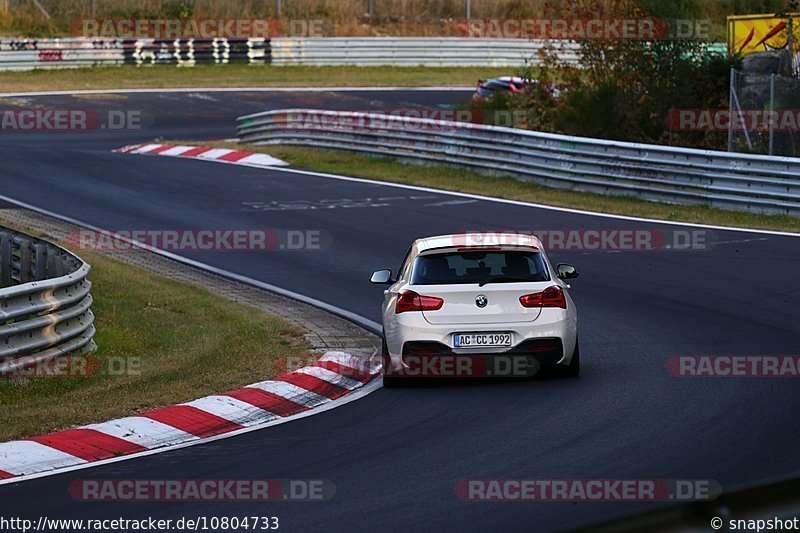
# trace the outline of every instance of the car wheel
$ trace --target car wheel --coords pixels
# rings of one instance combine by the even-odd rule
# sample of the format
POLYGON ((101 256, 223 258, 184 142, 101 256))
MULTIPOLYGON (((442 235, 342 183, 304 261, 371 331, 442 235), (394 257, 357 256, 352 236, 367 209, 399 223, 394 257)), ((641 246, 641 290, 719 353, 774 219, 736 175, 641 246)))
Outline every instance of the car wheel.
POLYGON ((576 338, 576 343, 574 351, 569 365, 565 367, 560 367, 558 374, 561 377, 570 378, 574 378, 580 376, 580 356, 578 340, 576 338))

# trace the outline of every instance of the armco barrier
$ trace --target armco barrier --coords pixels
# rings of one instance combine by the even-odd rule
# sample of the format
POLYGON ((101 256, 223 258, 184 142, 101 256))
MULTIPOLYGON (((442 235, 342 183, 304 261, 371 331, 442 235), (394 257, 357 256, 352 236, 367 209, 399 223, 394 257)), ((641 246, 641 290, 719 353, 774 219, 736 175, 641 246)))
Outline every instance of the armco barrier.
POLYGON ((270 61, 270 39, 90 39, 76 38, 54 39, 0 39, 0 71, 101 66, 113 66, 125 64, 147 65, 152 64, 171 64, 179 66, 193 66, 197 64, 214 64, 241 63, 264 64, 270 61))
MULTIPOLYGON (((316 66, 335 65, 379 66, 438 66, 521 67, 526 60, 535 65, 539 63, 540 53, 548 42, 540 40, 514 39, 430 38, 405 37, 401 38, 375 38, 322 37, 318 38, 276 38, 272 40, 272 63, 279 65, 295 64, 316 66)), ((548 41, 554 45, 561 60, 568 63, 577 64, 579 46, 575 43, 548 41)))
POLYGON ((9 375, 28 367, 45 363, 59 356, 95 350, 93 339, 95 331, 92 310, 91 282, 87 278, 90 266, 68 251, 55 245, 20 232, 0 226, 0 375, 9 375))
MULTIPOLYGON (((458 37, 441 38, 431 37, 324 37, 302 38, 277 37, 270 39, 84 39, 80 38, 58 39, 0 39, 0 71, 128 64, 173 64, 184 66, 207 63, 235 63, 326 66, 350 65, 363 66, 500 67, 517 68, 528 62, 533 65, 540 64, 542 50, 550 50, 564 63, 578 65, 580 45, 568 41, 513 39, 481 39, 458 37)), ((725 54, 724 44, 712 43, 707 48, 706 53, 725 54)))
POLYGON ((800 159, 737 154, 575 137, 484 125, 367 113, 298 109, 270 111, 239 117, 237 130, 240 141, 273 144, 286 144, 351 150, 373 155, 398 157, 417 162, 451 164, 494 175, 508 175, 549 186, 604 194, 627 195, 649 200, 681 204, 694 204, 764 213, 800 215, 800 159))
POLYGON ((0 70, 30 70, 36 68, 49 68, 105 66, 121 65, 124 61, 122 42, 118 40, 60 39, 24 39, 0 38, 0 70))
MULTIPOLYGON (((442 67, 499 67, 520 68, 526 61, 531 65, 539 65, 542 61, 542 52, 554 53, 561 63, 578 66, 580 57, 580 45, 576 42, 561 40, 497 39, 486 39, 455 37, 444 38, 426 37, 316 37, 312 38, 273 38, 271 42, 272 48, 272 64, 289 65, 293 64, 319 66, 353 65, 358 66, 419 66, 442 67)), ((703 54, 724 56, 727 52, 724 43, 707 43, 703 49, 703 54)))
MULTIPOLYGON (((321 66, 329 65, 388 66, 450 66, 519 67, 527 60, 536 64, 545 42, 519 39, 418 38, 324 38, 227 39, 91 39, 75 38, 53 39, 0 39, 0 70, 26 70, 44 68, 88 67, 95 66, 170 64, 185 66, 208 63, 236 63, 321 66)), ((556 44, 562 61, 577 63, 577 45, 573 43, 556 44)))

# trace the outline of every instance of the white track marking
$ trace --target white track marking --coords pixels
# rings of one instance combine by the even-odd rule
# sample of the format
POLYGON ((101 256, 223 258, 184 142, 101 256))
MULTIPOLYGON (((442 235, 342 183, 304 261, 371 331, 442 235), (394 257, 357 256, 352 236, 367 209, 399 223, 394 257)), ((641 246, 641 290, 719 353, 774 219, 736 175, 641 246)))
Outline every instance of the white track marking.
POLYGON ((145 154, 151 151, 159 148, 164 145, 158 144, 147 144, 138 147, 132 150, 125 152, 132 154, 145 154))
POLYGON ((368 374, 374 374, 380 371, 381 362, 371 359, 367 360, 367 359, 350 354, 346 352, 328 352, 319 360, 334 362, 368 374))
POLYGON ((361 386, 361 382, 321 367, 304 367, 295 371, 296 373, 300 373, 312 376, 349 390, 355 389, 361 386))
POLYGON ((247 165, 258 166, 288 166, 289 164, 284 161, 266 154, 259 154, 257 153, 243 158, 238 161, 238 163, 247 165))
POLYGON ((33 441, 22 440, 4 443, 0 443, 0 470, 17 475, 24 475, 32 465, 40 470, 44 469, 51 470, 86 463, 85 460, 58 450, 49 446, 33 441))
POLYGON ((200 439, 197 436, 152 419, 145 417, 133 416, 114 420, 107 422, 85 426, 88 429, 93 429, 102 433, 129 441, 149 449, 177 444, 200 439))
POLYGON ((193 146, 175 146, 162 152, 158 155, 169 156, 179 156, 188 151, 197 147, 193 146))
MULTIPOLYGON (((197 155, 196 158, 201 159, 213 160, 224 156, 234 152, 234 150, 221 148, 212 149, 197 155)), ((161 153, 157 155, 162 155, 161 153)))
POLYGON ((274 414, 248 403, 229 396, 212 395, 206 397, 182 404, 182 405, 191 406, 220 417, 231 422, 244 426, 248 426, 263 423, 278 417, 274 414))
POLYGON ((293 384, 281 381, 276 381, 270 380, 246 386, 249 388, 257 388, 280 396, 300 405, 307 407, 314 407, 332 401, 328 398, 293 384))

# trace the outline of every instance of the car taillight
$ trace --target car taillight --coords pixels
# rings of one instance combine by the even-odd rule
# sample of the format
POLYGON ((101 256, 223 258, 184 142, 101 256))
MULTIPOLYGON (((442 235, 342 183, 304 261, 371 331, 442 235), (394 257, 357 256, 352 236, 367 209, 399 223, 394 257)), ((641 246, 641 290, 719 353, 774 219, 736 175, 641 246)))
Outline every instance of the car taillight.
POLYGON ((556 307, 566 309, 566 298, 562 289, 557 286, 552 286, 545 289, 544 291, 521 296, 519 300, 522 306, 527 308, 544 307, 556 307))
POLYGON ((396 305, 396 314, 409 311, 432 311, 440 309, 442 307, 444 300, 440 298, 420 295, 412 290, 405 290, 399 294, 396 305))

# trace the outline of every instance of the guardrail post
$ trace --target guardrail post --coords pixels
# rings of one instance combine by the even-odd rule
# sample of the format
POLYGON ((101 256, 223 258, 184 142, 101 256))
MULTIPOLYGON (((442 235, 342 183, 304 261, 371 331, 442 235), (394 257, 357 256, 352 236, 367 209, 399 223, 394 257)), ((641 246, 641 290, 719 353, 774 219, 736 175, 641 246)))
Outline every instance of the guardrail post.
POLYGON ((32 281, 32 242, 28 239, 22 239, 20 243, 19 253, 20 257, 20 266, 19 283, 26 283, 32 281))
POLYGON ((0 288, 10 286, 12 283, 11 276, 12 270, 11 261, 12 237, 10 232, 4 231, 0 231, 0 288))
POLYGON ((66 272, 65 263, 66 265, 65 253, 59 253, 59 258, 56 269, 55 276, 58 277, 64 276, 66 272))
POLYGON ((54 250, 47 254, 46 261, 46 273, 49 278, 56 277, 60 276, 58 266, 58 254, 56 250, 54 250))
POLYGON ((38 281, 46 279, 47 262, 48 248, 46 244, 42 243, 36 243, 34 246, 34 262, 33 279, 38 281))

